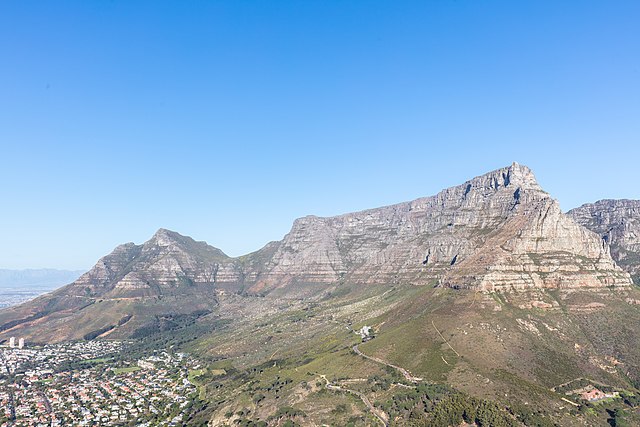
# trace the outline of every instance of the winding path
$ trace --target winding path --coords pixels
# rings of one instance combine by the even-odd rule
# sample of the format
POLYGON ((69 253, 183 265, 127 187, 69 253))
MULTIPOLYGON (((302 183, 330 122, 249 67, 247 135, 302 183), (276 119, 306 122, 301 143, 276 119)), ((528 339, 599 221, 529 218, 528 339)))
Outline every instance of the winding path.
POLYGON ((398 371, 410 382, 416 384, 424 379, 417 377, 414 376, 406 369, 396 365, 394 365, 376 357, 366 355, 359 350, 358 345, 354 345, 352 349, 357 354, 365 358, 392 368, 398 371))
POLYGON ((440 337, 455 354, 459 357, 461 357, 459 353, 455 350, 438 329, 435 324, 433 320, 431 322, 434 328, 440 337))
MULTIPOLYGON (((373 405, 366 395, 358 391, 339 386, 331 383, 326 377, 326 375, 319 375, 325 382, 325 388, 330 390, 347 392, 359 397, 361 400, 375 417, 386 427, 388 427, 389 417, 385 412, 373 405)), ((401 367, 385 361, 379 358, 367 355, 360 351, 357 344, 352 347, 352 349, 355 353, 365 358, 382 365, 387 366, 400 372, 406 380, 414 384, 418 383, 424 379, 412 375, 409 371, 401 367)), ((399 386, 408 387, 406 385, 398 383, 399 386)))
POLYGON ((347 392, 352 394, 358 396, 367 407, 374 416, 384 425, 382 426, 388 427, 388 415, 383 411, 375 407, 371 402, 366 395, 358 391, 349 389, 332 384, 329 381, 326 377, 326 375, 320 375, 326 383, 325 387, 330 390, 347 392))

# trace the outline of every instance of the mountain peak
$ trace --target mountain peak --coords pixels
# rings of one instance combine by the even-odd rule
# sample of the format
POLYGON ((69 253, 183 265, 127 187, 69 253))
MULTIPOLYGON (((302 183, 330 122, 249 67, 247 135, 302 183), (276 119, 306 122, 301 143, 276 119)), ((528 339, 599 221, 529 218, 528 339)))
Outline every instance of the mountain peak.
POLYGON ((469 182, 474 183, 473 187, 488 187, 496 190, 507 187, 519 188, 522 190, 528 190, 543 191, 537 181, 533 172, 529 167, 513 162, 510 166, 498 169, 483 175, 476 177, 469 182))
POLYGON ((149 241, 161 246, 167 246, 171 244, 176 243, 183 241, 185 237, 178 233, 164 228, 159 228, 154 234, 149 241))
POLYGON ((509 182, 516 185, 526 189, 531 189, 542 190, 537 181, 533 172, 530 168, 525 165, 522 165, 516 162, 513 162, 512 165, 507 168, 508 172, 509 182))
POLYGON ((179 233, 163 228, 159 228, 154 234, 152 237, 162 237, 169 236, 173 237, 174 236, 179 235, 179 233))

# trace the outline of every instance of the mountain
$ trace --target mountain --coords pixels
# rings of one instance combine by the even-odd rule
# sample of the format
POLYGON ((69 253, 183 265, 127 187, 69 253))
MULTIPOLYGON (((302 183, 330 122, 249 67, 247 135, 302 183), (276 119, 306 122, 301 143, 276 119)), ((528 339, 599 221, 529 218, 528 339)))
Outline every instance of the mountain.
MULTIPOLYGON (((556 201, 539 186, 530 168, 514 163, 428 197, 385 207, 326 218, 311 216, 298 219, 284 238, 248 255, 232 258, 210 245, 162 228, 144 244, 122 244, 72 284, 27 303, 0 311, 0 338, 23 335, 29 341, 51 342, 73 339, 134 338, 139 348, 186 350, 204 361, 197 377, 200 405, 192 425, 305 425, 375 425, 386 419, 390 425, 473 425, 467 409, 484 417, 474 425, 578 426, 609 426, 617 409, 628 409, 640 394, 640 289, 633 285, 629 274, 639 267, 631 255, 634 233, 628 208, 615 218, 589 212, 563 214, 556 201), (619 393, 624 398, 592 406, 579 399, 579 390, 591 384, 619 393), (607 218, 606 231, 618 223, 625 234, 611 231, 607 238, 585 218, 607 218), (359 333, 367 326, 375 333, 363 343, 359 333)), ((626 411, 632 426, 640 423, 638 412, 626 411)))
POLYGON ((143 246, 130 243, 119 246, 110 254, 99 260, 94 267, 69 286, 68 291, 78 297, 131 298, 158 297, 171 295, 184 290, 180 285, 211 284, 221 276, 225 275, 231 259, 218 249, 168 230, 160 229, 143 246), (212 273, 222 265, 222 271, 215 271, 216 277, 212 273))
POLYGON ((610 245, 612 256, 620 266, 632 275, 635 283, 640 285, 640 200, 602 200, 595 203, 585 205, 567 212, 575 221, 601 236, 604 242, 610 245))
MULTIPOLYGON (((346 282, 359 284, 411 282, 417 284, 439 283, 445 286, 460 286, 483 290, 536 287, 596 287, 604 285, 626 286, 630 283, 628 275, 615 265, 608 248, 598 236, 582 227, 562 213, 557 202, 541 189, 529 167, 515 164, 486 174, 433 196, 391 206, 327 218, 310 216, 296 220, 291 231, 277 244, 274 252, 249 289, 255 293, 284 288, 290 293, 291 284, 306 285, 346 282)), ((305 287, 307 292, 314 287, 305 287)))
POLYGON ((230 258, 219 249, 162 228, 143 245, 128 243, 118 247, 72 284, 20 307, 0 312, 0 337, 18 333, 37 340, 61 340, 95 334, 114 337, 129 336, 161 314, 184 314, 190 310, 210 310, 217 306, 218 292, 223 291, 250 295, 300 297, 318 296, 344 286, 388 285, 406 283, 490 291, 518 289, 595 288, 631 285, 631 279, 611 258, 608 247, 599 237, 562 213, 557 202, 541 189, 529 167, 515 164, 483 175, 429 197, 395 205, 327 218, 308 216, 295 221, 291 230, 282 241, 270 243, 259 251, 237 258, 230 258), (42 327, 54 323, 55 328, 42 327))
POLYGON ((159 229, 150 240, 141 245, 129 243, 118 246, 112 253, 100 259, 94 267, 69 285, 16 307, 0 312, 0 330, 6 336, 15 334, 39 341, 57 341, 94 336, 109 336, 116 328, 118 337, 131 335, 139 328, 153 321, 159 315, 171 315, 189 313, 200 310, 206 312, 217 305, 217 297, 212 288, 218 277, 226 274, 230 259, 222 251, 171 231, 159 229))

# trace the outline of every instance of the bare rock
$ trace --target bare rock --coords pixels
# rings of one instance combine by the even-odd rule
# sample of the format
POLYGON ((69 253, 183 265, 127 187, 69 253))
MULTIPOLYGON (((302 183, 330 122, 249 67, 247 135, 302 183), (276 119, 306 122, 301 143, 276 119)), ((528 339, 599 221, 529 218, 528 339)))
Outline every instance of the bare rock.
POLYGON ((598 234, 611 248, 611 255, 621 267, 632 275, 640 285, 640 200, 602 200, 592 204, 587 204, 567 212, 569 216, 585 227, 598 234))
POLYGON ((558 203, 542 190, 529 167, 515 164, 475 178, 461 185, 446 189, 434 196, 390 206, 327 218, 311 216, 296 220, 291 231, 282 241, 251 289, 262 292, 294 285, 343 281, 351 283, 389 283, 408 282, 416 284, 442 283, 447 286, 468 287, 490 291, 501 289, 595 287, 630 285, 630 278, 612 260, 607 246, 595 235, 561 212, 558 203))

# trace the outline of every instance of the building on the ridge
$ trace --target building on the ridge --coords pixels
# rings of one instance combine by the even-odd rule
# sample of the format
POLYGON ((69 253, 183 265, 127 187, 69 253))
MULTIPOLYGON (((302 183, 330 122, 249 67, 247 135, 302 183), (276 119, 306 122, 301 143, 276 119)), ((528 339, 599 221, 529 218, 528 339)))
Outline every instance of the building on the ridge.
POLYGON ((10 348, 14 348, 15 346, 15 337, 10 337, 9 342, 9 346, 10 348))
POLYGON ((18 348, 20 349, 24 348, 25 343, 24 338, 20 338, 18 342, 18 348))
POLYGON ((373 329, 372 327, 364 325, 359 331, 356 332, 361 336, 363 342, 369 341, 370 339, 374 338, 373 329))
POLYGON ((614 398, 619 397, 619 392, 615 391, 611 392, 606 392, 602 391, 594 387, 584 392, 581 395, 582 399, 592 402, 599 401, 608 398, 614 398))

